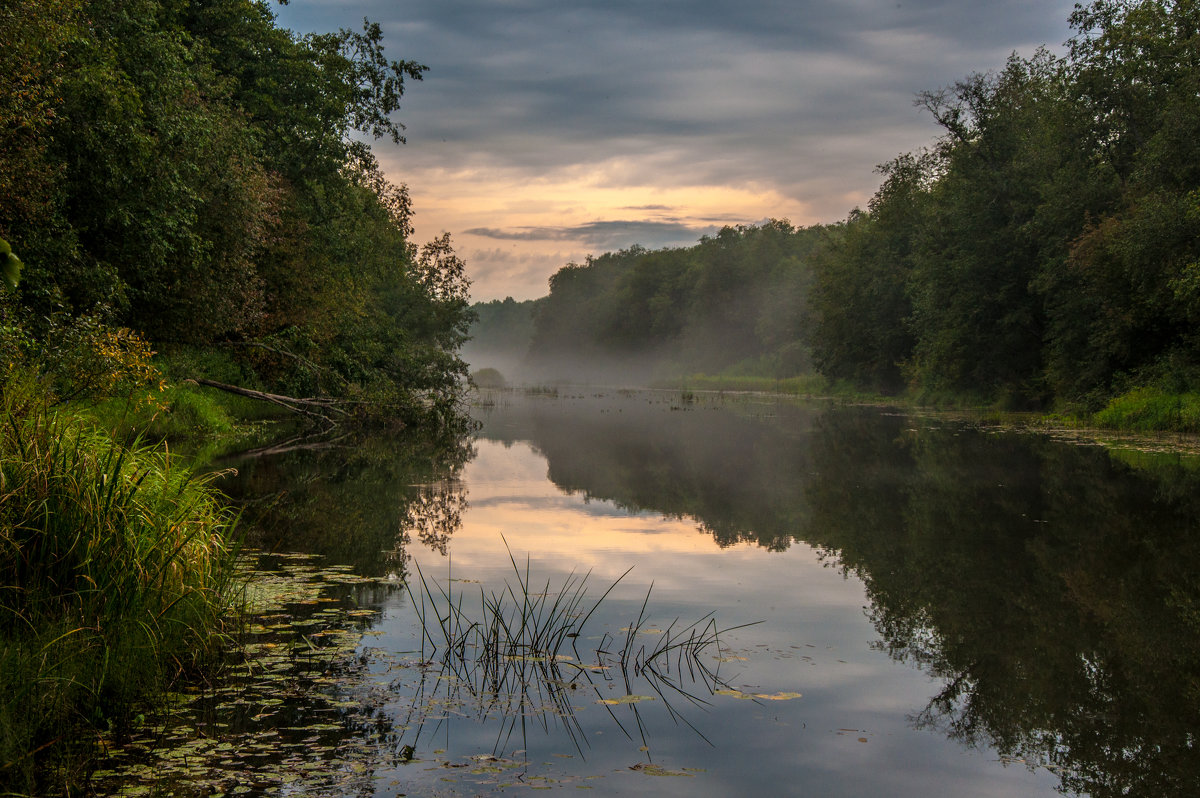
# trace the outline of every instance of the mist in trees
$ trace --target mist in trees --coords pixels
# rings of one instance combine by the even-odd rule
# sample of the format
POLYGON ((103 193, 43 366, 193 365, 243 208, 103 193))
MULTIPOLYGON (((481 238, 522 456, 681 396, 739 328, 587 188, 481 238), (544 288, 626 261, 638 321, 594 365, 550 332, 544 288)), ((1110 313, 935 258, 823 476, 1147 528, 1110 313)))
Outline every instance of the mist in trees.
POLYGON ((495 365, 507 358, 521 376, 542 379, 593 380, 634 383, 675 374, 732 369, 761 376, 792 376, 808 369, 808 347, 801 338, 806 316, 805 296, 812 278, 806 260, 825 235, 820 228, 800 229, 777 219, 757 226, 728 227, 692 247, 652 251, 637 247, 589 258, 582 264, 568 264, 550 278, 550 295, 532 302, 479 303, 473 307, 478 314, 468 351, 473 365, 495 365))
POLYGON ((690 248, 650 251, 635 247, 566 266, 551 278, 549 295, 535 304, 527 363, 547 374, 580 379, 607 365, 630 381, 697 372, 785 377, 811 370, 859 389, 1023 407, 1051 407, 1092 411, 1140 385, 1176 395, 1200 391, 1200 55, 1200 5, 1194 0, 1098 1, 1077 7, 1070 20, 1075 33, 1060 58, 1043 49, 1027 57, 1013 54, 999 71, 971 75, 947 87, 922 93, 916 101, 944 131, 926 150, 900 155, 879 168, 883 181, 870 203, 836 224, 797 228, 784 221, 724 230, 690 248))

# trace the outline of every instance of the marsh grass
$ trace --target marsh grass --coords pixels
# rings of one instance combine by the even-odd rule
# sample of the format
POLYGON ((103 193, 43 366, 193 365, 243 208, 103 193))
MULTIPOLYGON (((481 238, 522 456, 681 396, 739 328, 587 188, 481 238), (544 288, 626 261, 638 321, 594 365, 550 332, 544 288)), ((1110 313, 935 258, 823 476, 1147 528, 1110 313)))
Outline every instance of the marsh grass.
MULTIPOLYGON (((587 623, 631 569, 627 570, 592 600, 587 593, 588 574, 569 574, 558 587, 532 582, 528 558, 522 567, 509 551, 515 581, 489 594, 481 586, 477 602, 466 603, 464 592, 454 593, 447 585, 433 584, 415 564, 416 579, 405 585, 420 625, 420 656, 425 665, 439 668, 433 695, 418 694, 413 706, 439 706, 436 691, 446 683, 454 701, 464 692, 474 699, 479 715, 499 715, 505 719, 495 747, 498 752, 518 727, 524 733, 526 720, 533 716, 548 732, 551 723, 560 724, 580 751, 588 740, 574 713, 585 695, 602 704, 628 738, 635 736, 614 713, 614 706, 628 705, 636 730, 645 737, 637 703, 654 697, 637 694, 643 687, 653 692, 675 721, 696 729, 674 706, 681 700, 697 705, 707 704, 705 697, 728 686, 709 661, 719 660, 720 635, 732 629, 719 630, 711 614, 687 625, 675 620, 663 630, 648 628, 649 589, 636 618, 617 637, 604 632, 594 649, 579 651, 587 623), (600 686, 612 687, 615 682, 625 689, 623 698, 605 698, 600 686)), ((414 724, 418 738, 424 723, 414 724)))
POLYGON ((230 537, 235 520, 204 484, 161 449, 137 444, 125 448, 78 417, 49 409, 39 398, 35 381, 16 378, 7 381, 0 420, 0 787, 31 792, 67 792, 83 778, 106 733, 120 732, 143 704, 163 695, 174 680, 193 670, 216 652, 231 595, 235 548, 230 537))

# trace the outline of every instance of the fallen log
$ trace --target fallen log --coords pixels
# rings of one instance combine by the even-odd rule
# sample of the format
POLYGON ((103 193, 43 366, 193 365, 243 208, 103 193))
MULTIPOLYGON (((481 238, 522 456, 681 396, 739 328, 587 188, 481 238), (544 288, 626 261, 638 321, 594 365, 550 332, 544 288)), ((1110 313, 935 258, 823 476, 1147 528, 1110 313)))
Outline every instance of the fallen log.
POLYGON ((340 407, 343 402, 330 398, 297 398, 250 389, 197 377, 194 382, 199 385, 274 404, 295 413, 321 420, 330 425, 335 425, 336 421, 329 416, 332 413, 348 418, 351 414, 340 407))

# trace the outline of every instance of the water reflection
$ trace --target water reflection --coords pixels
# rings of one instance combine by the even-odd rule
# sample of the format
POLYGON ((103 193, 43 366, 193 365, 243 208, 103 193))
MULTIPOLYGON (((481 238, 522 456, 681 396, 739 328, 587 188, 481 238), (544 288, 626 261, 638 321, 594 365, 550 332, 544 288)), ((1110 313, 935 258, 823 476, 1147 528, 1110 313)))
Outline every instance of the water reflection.
POLYGON ((813 409, 761 401, 720 402, 708 398, 681 404, 678 395, 665 392, 616 395, 585 393, 545 400, 512 398, 507 407, 483 415, 482 437, 506 443, 527 439, 548 459, 549 478, 564 491, 609 501, 632 511, 650 510, 670 517, 694 519, 721 547, 751 541, 771 550, 784 550, 795 540, 807 521, 805 503, 797 501, 815 468, 809 450, 813 424, 819 413, 813 409))
MULTIPOLYGON (((1191 461, 1066 445, 1038 436, 994 432, 867 409, 801 406, 764 400, 703 398, 687 405, 671 394, 562 393, 557 399, 505 395, 484 413, 478 444, 436 445, 416 439, 373 439, 244 459, 226 488, 244 507, 252 544, 268 550, 314 552, 369 577, 405 576, 412 555, 441 575, 452 559, 455 577, 494 584, 511 574, 501 535, 556 577, 592 568, 599 583, 637 566, 586 650, 606 649, 632 620, 652 581, 656 616, 694 618, 715 610, 722 626, 765 620, 734 641, 732 686, 697 692, 709 704, 685 712, 697 736, 657 705, 601 705, 573 700, 574 712, 534 716, 535 706, 556 706, 551 693, 532 694, 518 713, 466 702, 474 694, 421 662, 406 596, 383 588, 357 597, 373 634, 358 650, 363 687, 372 722, 327 733, 369 740, 375 795, 440 788, 443 776, 479 772, 471 790, 502 790, 513 773, 578 785, 597 774, 625 780, 651 766, 698 777, 619 785, 631 793, 717 795, 801 785, 812 794, 1032 794, 1057 789, 1086 795, 1191 795, 1200 778, 1195 729, 1200 707, 1200 472, 1191 461), (752 704, 739 697, 804 692, 803 700, 752 704), (609 711, 623 722, 628 737, 611 729, 609 711)), ((654 691, 607 681, 590 671, 604 699, 654 691)))
POLYGON ((406 566, 405 550, 413 537, 442 553, 461 521, 467 497, 458 475, 473 453, 469 440, 428 440, 412 433, 386 436, 345 439, 315 447, 290 447, 285 450, 238 455, 219 465, 237 470, 217 484, 243 509, 243 524, 250 545, 261 550, 324 554, 331 562, 350 565, 361 575, 403 577, 406 566))
POLYGON ((549 478, 563 490, 628 509, 693 520, 722 547, 748 541, 777 552, 801 540, 865 583, 879 650, 938 677, 938 690, 910 721, 972 748, 994 748, 1004 760, 1051 768, 1064 792, 1093 795, 1192 795, 1200 779, 1195 725, 1200 712, 1200 483, 1195 465, 1178 458, 1151 458, 1063 444, 1035 435, 1002 434, 853 408, 812 409, 764 402, 703 402, 684 408, 672 396, 578 397, 522 402, 484 417, 483 437, 505 443, 526 439, 547 458, 549 478))
POLYGON ((914 720, 970 745, 991 745, 1008 757, 1041 763, 1057 771, 1064 791, 1092 795, 1191 795, 1200 781, 1195 722, 1200 715, 1200 490, 1196 471, 1177 459, 1115 456, 1099 449, 1057 444, 1039 437, 912 429, 900 418, 881 425, 842 414, 823 418, 814 451, 826 468, 849 469, 866 460, 876 466, 852 479, 815 479, 806 494, 814 519, 806 538, 835 554, 844 567, 865 581, 881 646, 897 659, 919 665, 943 679, 944 686, 914 720))

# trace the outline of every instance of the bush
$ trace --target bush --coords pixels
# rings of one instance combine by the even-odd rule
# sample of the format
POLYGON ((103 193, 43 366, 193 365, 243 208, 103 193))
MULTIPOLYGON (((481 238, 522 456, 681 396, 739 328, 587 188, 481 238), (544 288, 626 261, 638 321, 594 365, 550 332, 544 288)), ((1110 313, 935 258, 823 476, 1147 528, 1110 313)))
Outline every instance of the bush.
POLYGON ((471 375, 471 380, 477 387, 487 389, 500 389, 505 388, 509 385, 501 372, 494 368, 481 368, 471 375))

